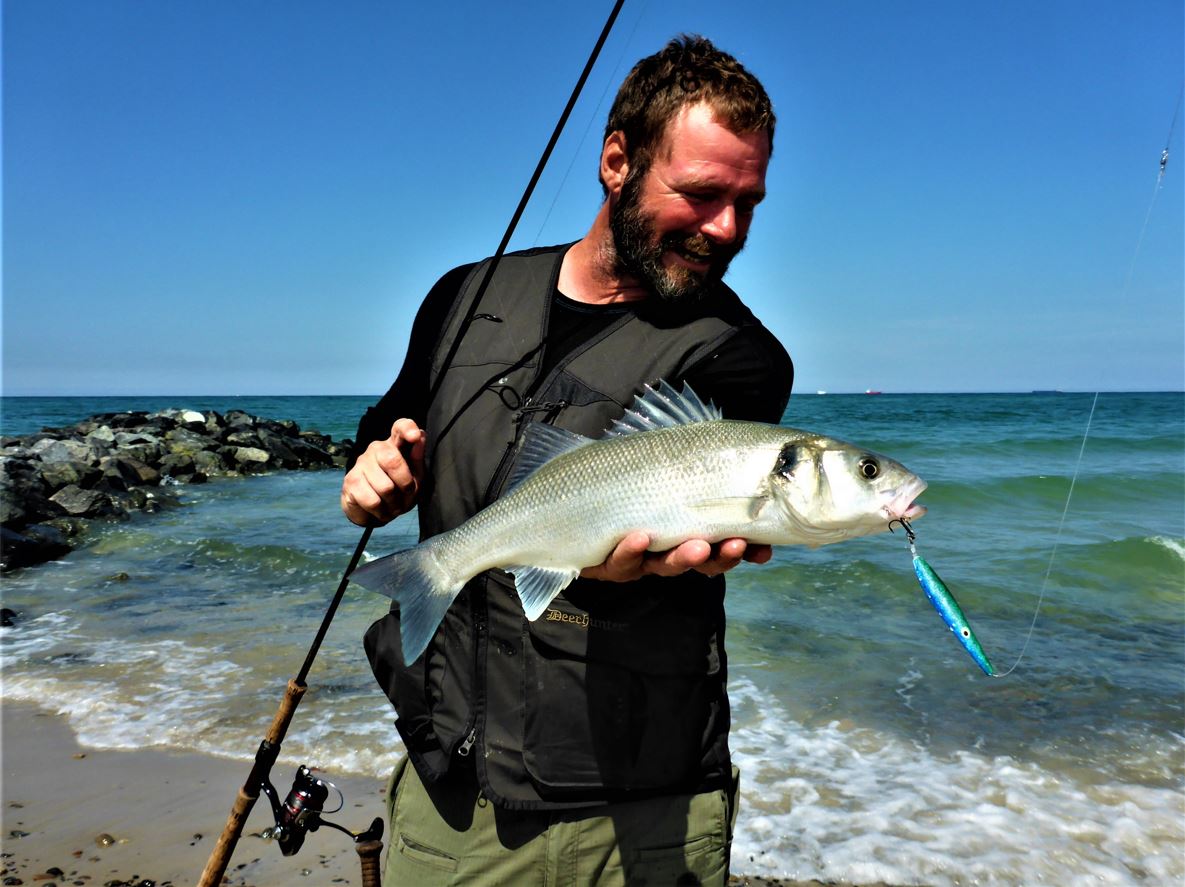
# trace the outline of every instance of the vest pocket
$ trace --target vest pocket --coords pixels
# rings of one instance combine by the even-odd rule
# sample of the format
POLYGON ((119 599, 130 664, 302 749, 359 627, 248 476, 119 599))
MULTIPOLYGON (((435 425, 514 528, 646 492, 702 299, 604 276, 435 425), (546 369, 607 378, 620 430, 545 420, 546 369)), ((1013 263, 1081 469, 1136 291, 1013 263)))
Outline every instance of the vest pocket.
POLYGON ((697 643, 674 645, 685 654, 672 657, 672 645, 656 644, 654 631, 667 620, 680 621, 671 595, 664 595, 648 615, 622 622, 574 606, 561 595, 535 623, 524 623, 524 764, 539 795, 548 800, 574 799, 592 793, 676 788, 698 779, 705 738, 712 720, 719 715, 720 679, 707 666, 716 659, 707 652, 715 639, 703 637, 701 624, 697 643))

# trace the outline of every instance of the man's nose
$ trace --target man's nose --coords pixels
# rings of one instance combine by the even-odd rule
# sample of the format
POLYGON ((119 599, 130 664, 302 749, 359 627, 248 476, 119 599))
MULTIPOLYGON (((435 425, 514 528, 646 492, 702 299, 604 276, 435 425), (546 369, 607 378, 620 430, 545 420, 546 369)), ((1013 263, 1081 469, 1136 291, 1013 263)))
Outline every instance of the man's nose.
POLYGON ((719 208, 710 219, 701 226, 702 233, 716 243, 731 243, 737 238, 737 215, 734 207, 729 204, 719 208))

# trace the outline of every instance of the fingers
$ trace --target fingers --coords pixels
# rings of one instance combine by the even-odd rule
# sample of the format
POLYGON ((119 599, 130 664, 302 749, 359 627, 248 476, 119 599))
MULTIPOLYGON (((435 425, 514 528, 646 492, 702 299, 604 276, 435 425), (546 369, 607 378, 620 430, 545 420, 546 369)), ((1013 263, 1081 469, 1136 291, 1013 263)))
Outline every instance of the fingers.
POLYGON ((646 575, 675 576, 693 570, 709 576, 721 575, 737 566, 742 560, 760 564, 768 562, 773 553, 769 545, 750 545, 746 540, 737 538, 725 540, 714 546, 700 539, 688 540, 669 550, 660 552, 647 552, 649 538, 645 533, 635 532, 622 539, 602 564, 583 570, 581 576, 608 581, 630 581, 646 575))
POLYGON ((380 526, 411 509, 416 501, 424 473, 425 435, 412 419, 399 419, 393 424, 391 434, 386 440, 372 442, 343 480, 341 506, 346 518, 359 526, 380 526))
POLYGON ((649 545, 649 536, 642 532, 633 532, 622 539, 602 564, 584 569, 581 575, 587 578, 621 582, 639 578, 645 574, 643 570, 646 558, 646 550, 649 545))

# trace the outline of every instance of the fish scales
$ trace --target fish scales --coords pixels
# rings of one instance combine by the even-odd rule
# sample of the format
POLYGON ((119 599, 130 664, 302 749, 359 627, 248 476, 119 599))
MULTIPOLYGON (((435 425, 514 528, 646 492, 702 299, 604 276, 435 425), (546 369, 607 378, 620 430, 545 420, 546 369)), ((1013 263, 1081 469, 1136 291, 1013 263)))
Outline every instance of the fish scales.
POLYGON ((788 435, 754 423, 719 420, 609 439, 555 457, 508 494, 461 526, 440 548, 440 560, 477 566, 476 572, 510 563, 563 567, 583 567, 601 563, 620 538, 638 529, 652 536, 650 550, 665 550, 693 533, 709 542, 742 535, 756 542, 793 543, 775 522, 737 521, 731 508, 718 517, 707 503, 749 501, 757 494, 788 435), (556 527, 563 527, 563 546, 557 545, 556 527))
POLYGON ((918 518, 926 510, 914 502, 926 484, 895 461, 847 443, 810 432, 759 423, 726 420, 686 387, 681 394, 663 382, 657 389, 649 388, 604 437, 596 441, 546 425, 527 426, 520 453, 521 464, 507 493, 458 527, 357 569, 350 579, 399 602, 404 655, 412 662, 423 652, 455 596, 469 579, 493 567, 511 571, 526 618, 536 619, 583 568, 601 564, 623 537, 637 530, 649 534, 651 551, 663 551, 691 538, 713 542, 736 537, 755 543, 823 545, 886 530, 890 520, 918 518))

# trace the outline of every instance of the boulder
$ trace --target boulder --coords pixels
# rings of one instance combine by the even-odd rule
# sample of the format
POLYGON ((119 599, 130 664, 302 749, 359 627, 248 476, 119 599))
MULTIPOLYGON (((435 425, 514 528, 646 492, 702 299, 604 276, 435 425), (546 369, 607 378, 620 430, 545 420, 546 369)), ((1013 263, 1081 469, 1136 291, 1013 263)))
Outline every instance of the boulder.
POLYGON ((159 470, 162 475, 174 478, 185 475, 192 475, 195 470, 193 456, 183 453, 172 453, 163 457, 159 463, 159 470))
POLYGON ((0 547, 0 570, 8 571, 60 558, 71 551, 71 547, 67 541, 65 535, 55 528, 44 524, 37 524, 26 527, 19 533, 5 527, 0 529, 3 543, 0 547))
POLYGON ((39 473, 49 490, 57 490, 72 484, 86 488, 92 487, 102 477, 102 471, 100 467, 77 461, 51 461, 43 464, 39 473))
POLYGON ((39 444, 32 448, 37 454, 40 460, 47 463, 56 462, 78 462, 89 465, 97 464, 98 456, 94 449, 86 443, 69 439, 51 441, 50 445, 39 448, 39 444))
POLYGON ((29 523, 34 523, 62 514, 61 509, 49 500, 49 489, 38 471, 36 462, 16 459, 2 459, 0 463, 0 524, 18 529, 29 523))
POLYGON ((226 473, 227 467, 220 454, 214 451, 205 450, 194 454, 192 458, 195 469, 207 477, 220 475, 226 473))
POLYGON ((110 449, 116 440, 116 435, 112 428, 108 425, 103 424, 85 434, 87 442, 98 445, 103 449, 110 449))
POLYGON ((233 447, 229 449, 234 462, 240 471, 255 472, 266 470, 271 457, 265 450, 254 447, 233 447))
POLYGON ((128 486, 156 486, 160 481, 161 475, 158 470, 140 460, 128 455, 121 455, 106 457, 100 460, 99 468, 105 476, 119 476, 128 486))
POLYGON ((171 453, 191 456, 195 453, 208 449, 215 445, 214 441, 204 435, 195 432, 186 428, 175 428, 165 433, 165 445, 171 453))
POLYGON ((97 490, 86 490, 76 485, 69 485, 59 490, 49 500, 59 506, 67 515, 87 517, 98 517, 110 515, 114 511, 111 500, 105 493, 97 490))
POLYGON ((225 435, 224 442, 232 446, 251 447, 262 448, 263 444, 259 435, 253 430, 244 429, 231 431, 225 435))

